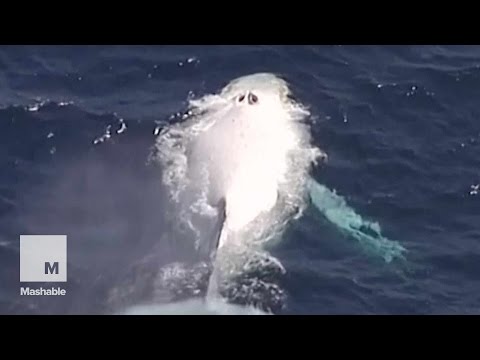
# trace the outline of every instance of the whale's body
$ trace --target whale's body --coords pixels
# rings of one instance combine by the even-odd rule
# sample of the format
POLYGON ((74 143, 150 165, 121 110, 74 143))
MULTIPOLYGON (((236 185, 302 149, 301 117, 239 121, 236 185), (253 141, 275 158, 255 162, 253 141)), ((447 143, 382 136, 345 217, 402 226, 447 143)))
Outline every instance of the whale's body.
POLYGON ((254 86, 247 87, 241 81, 239 86, 233 87, 229 92, 223 95, 227 103, 220 109, 211 111, 209 115, 217 119, 208 130, 200 133, 192 143, 191 162, 189 177, 198 179, 205 175, 209 178, 208 199, 212 205, 225 200, 225 230, 230 231, 239 231, 247 226, 260 215, 270 211, 277 202, 281 184, 285 182, 289 164, 289 155, 295 149, 296 141, 291 130, 290 119, 286 116, 281 99, 281 88, 261 89, 254 86), (256 103, 248 103, 248 95, 257 97, 256 103))
POLYGON ((276 204, 279 182, 285 177, 287 149, 286 143, 277 150, 276 143, 283 134, 272 136, 272 128, 274 121, 261 111, 252 107, 256 105, 240 104, 232 101, 222 118, 210 128, 207 132, 200 134, 193 144, 193 163, 190 175, 199 178, 204 170, 208 172, 210 181, 209 196, 213 204, 225 198, 226 206, 226 220, 231 230, 239 230, 248 224, 261 213, 269 210, 276 204))
POLYGON ((301 121, 309 113, 304 107, 289 98, 290 91, 286 82, 275 75, 262 73, 238 78, 231 82, 218 94, 206 96, 191 103, 190 116, 188 120, 172 128, 159 139, 158 146, 160 157, 166 167, 164 182, 170 187, 172 196, 182 209, 186 221, 199 235, 199 248, 211 256, 219 249, 228 243, 238 245, 254 238, 259 234, 273 233, 291 213, 300 209, 305 201, 304 186, 310 167, 321 151, 310 145, 308 128, 301 121), (214 229, 201 234, 200 223, 208 217, 216 219, 214 229))

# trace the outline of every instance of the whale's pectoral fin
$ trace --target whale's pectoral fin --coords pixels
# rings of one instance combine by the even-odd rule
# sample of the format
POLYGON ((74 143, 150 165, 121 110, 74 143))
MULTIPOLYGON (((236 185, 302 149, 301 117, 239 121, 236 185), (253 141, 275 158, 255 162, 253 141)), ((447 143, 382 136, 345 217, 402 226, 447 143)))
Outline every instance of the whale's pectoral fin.
POLYGON ((223 197, 217 205, 217 208, 219 213, 218 220, 215 233, 212 239, 213 240, 212 245, 210 249, 209 256, 211 261, 215 261, 216 254, 220 244, 220 240, 223 232, 226 219, 226 201, 223 197))
POLYGON ((379 224, 368 221, 364 219, 359 215, 346 203, 345 199, 333 191, 309 178, 309 193, 311 202, 327 219, 350 237, 355 239, 365 248, 384 258, 385 262, 390 262, 395 258, 399 258, 403 259, 406 249, 396 241, 385 238, 382 234, 379 224))
POLYGON ((226 218, 226 201, 223 197, 219 202, 216 207, 218 212, 218 216, 212 228, 212 231, 203 238, 199 248, 200 256, 204 261, 213 262, 215 259, 216 255, 219 245, 226 218))

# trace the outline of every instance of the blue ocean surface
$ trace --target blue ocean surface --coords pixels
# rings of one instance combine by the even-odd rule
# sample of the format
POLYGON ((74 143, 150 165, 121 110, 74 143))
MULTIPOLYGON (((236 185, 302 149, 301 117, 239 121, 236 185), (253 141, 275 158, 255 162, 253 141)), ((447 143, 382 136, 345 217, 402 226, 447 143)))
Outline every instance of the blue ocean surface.
MULTIPOLYGON (((260 296, 231 297, 232 307, 253 305, 275 314, 478 314, 480 301, 480 46, 298 46, 3 46, 0 50, 0 314, 96 314, 113 313, 163 297, 155 286, 159 268, 173 261, 181 261, 186 251, 181 240, 167 237, 164 230, 171 220, 162 208, 165 194, 159 192, 159 173, 147 161, 157 134, 166 125, 181 118, 189 99, 216 92, 234 78, 258 72, 272 72, 288 80, 296 99, 309 106, 314 143, 328 154, 328 161, 313 170, 320 208, 312 206, 290 224, 281 241, 271 246, 270 252, 281 262, 286 272, 274 277, 284 294, 282 304, 260 296), (26 234, 68 234, 68 277, 66 297, 21 296, 19 277, 19 236, 26 234), (402 248, 402 256, 384 256, 386 252, 402 248)), ((187 301, 189 314, 197 292, 184 290, 165 296, 163 304, 187 301)), ((201 274, 202 268, 185 270, 201 274)))

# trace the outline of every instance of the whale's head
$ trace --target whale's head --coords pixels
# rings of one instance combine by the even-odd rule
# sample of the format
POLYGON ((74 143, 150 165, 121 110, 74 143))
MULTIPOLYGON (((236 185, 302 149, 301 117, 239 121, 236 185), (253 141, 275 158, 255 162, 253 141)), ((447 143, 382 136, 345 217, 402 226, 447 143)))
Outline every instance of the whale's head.
POLYGON ((224 98, 234 101, 240 106, 253 106, 260 107, 264 105, 270 106, 273 104, 286 104, 289 100, 290 95, 291 95, 289 87, 285 80, 272 73, 257 73, 240 77, 233 80, 226 85, 220 94, 224 98))

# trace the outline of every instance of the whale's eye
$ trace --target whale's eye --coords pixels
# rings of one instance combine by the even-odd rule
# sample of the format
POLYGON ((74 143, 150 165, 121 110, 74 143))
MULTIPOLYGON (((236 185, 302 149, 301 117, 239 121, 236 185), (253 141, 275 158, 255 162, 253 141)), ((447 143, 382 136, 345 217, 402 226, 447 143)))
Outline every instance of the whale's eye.
POLYGON ((255 104, 258 102, 258 98, 255 94, 251 93, 248 96, 248 101, 250 105, 255 104))

